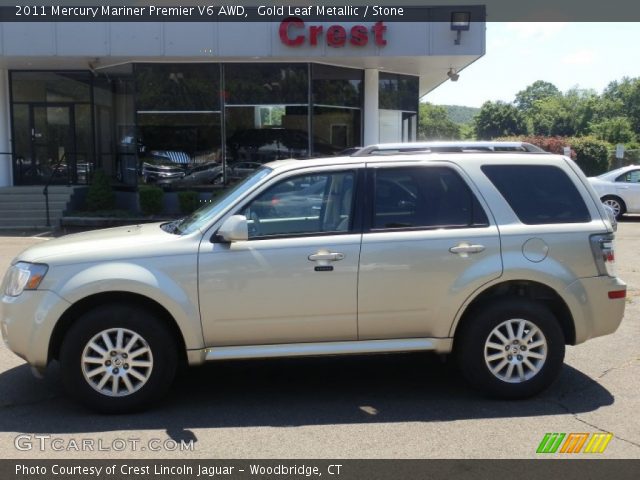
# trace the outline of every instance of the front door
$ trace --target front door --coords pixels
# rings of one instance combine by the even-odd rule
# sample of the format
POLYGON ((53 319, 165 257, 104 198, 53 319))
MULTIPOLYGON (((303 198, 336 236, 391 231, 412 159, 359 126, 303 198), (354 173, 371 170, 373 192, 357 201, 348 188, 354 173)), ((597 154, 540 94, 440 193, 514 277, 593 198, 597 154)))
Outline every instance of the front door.
POLYGON ((199 258, 199 292, 204 339, 207 346, 271 344, 357 340, 357 281, 361 234, 355 222, 355 190, 357 169, 325 170, 289 175, 256 196, 236 211, 249 219, 249 240, 230 244, 202 242, 199 258))
POLYGON ((64 183, 75 182, 76 171, 74 145, 75 145, 73 107, 68 105, 43 104, 29 104, 21 107, 25 115, 24 121, 15 122, 14 129, 27 129, 27 132, 16 131, 14 168, 16 180, 16 184, 39 184, 46 183, 51 178, 53 183, 64 183))

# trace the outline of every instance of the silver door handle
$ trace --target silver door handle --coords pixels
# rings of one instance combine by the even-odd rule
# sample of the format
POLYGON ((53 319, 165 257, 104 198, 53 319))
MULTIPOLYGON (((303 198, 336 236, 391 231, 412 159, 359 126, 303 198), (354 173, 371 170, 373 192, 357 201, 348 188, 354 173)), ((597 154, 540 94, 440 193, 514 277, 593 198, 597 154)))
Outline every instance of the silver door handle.
POLYGON ((475 245, 465 244, 460 244, 449 249, 450 253, 460 254, 479 253, 485 250, 485 246, 476 244, 475 245))
POLYGON ((329 252, 319 252, 314 254, 309 255, 308 259, 311 261, 338 261, 344 259, 345 255, 343 253, 329 252))

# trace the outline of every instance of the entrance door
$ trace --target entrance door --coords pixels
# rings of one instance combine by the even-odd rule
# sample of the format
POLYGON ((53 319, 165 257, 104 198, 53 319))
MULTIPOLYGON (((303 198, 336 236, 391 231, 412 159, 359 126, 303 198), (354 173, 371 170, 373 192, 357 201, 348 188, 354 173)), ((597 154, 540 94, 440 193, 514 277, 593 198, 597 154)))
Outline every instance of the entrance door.
POLYGON ((61 162, 52 179, 53 183, 64 183, 75 182, 76 172, 74 145, 75 145, 73 107, 68 105, 55 105, 28 104, 20 107, 25 121, 15 122, 14 126, 16 141, 14 168, 16 179, 16 184, 42 184, 47 182, 51 177, 57 164, 61 162))
POLYGON ((53 174, 53 183, 75 183, 75 178, 76 171, 74 145, 73 112, 71 106, 55 105, 44 106, 32 105, 31 110, 32 128, 31 132, 33 158, 41 176, 41 181, 46 183, 53 174), (54 174, 54 170, 60 161, 60 164, 54 174))

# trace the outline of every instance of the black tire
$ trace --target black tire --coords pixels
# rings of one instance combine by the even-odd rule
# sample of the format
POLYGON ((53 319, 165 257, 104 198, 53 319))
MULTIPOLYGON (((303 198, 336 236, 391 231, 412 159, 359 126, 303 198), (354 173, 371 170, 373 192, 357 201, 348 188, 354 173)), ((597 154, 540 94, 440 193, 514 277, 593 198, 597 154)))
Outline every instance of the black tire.
MULTIPOLYGON (((125 305, 103 305, 83 314, 72 326, 64 337, 60 352, 61 377, 67 392, 91 409, 104 413, 124 413, 138 411, 161 399, 167 392, 173 381, 178 363, 178 355, 177 346, 169 328, 159 319, 140 307, 125 305), (88 343, 103 331, 118 332, 114 329, 122 329, 127 332, 133 332, 141 337, 152 353, 142 357, 143 362, 151 360, 152 367, 137 369, 138 373, 142 372, 147 378, 143 383, 132 376, 126 377, 132 380, 137 388, 133 393, 127 393, 122 396, 111 396, 100 392, 90 384, 83 371, 83 367, 92 365, 82 361, 88 343)), ((127 362, 118 355, 119 372, 123 376, 125 368, 133 370, 130 366, 119 362, 127 362)), ((128 388, 122 380, 117 380, 118 386, 123 389, 128 388)), ((127 343, 133 336, 125 337, 122 343, 127 343)), ((115 368, 115 361, 109 363, 111 369, 115 368)), ((113 385, 113 380, 109 380, 106 385, 113 385)), ((102 368, 102 364, 97 362, 97 367, 102 368)), ((101 348, 106 344, 100 343, 101 348)))
MULTIPOLYGON (((493 397, 507 399, 519 399, 533 396, 548 388, 556 379, 562 368, 565 351, 565 339, 561 328, 556 318, 547 307, 540 303, 525 299, 513 298, 486 304, 471 313, 471 317, 466 320, 454 342, 455 354, 462 373, 471 385, 493 397), (540 369, 536 372, 523 365, 523 368, 532 376, 523 380, 513 378, 514 384, 496 376, 501 375, 506 376, 510 363, 520 363, 516 358, 521 356, 515 354, 516 344, 508 346, 514 350, 509 359, 499 358, 494 361, 486 360, 486 356, 498 356, 501 350, 489 346, 485 356, 486 343, 497 338, 493 333, 498 326, 503 325, 507 320, 521 319, 534 325, 541 331, 546 342, 546 356, 545 360, 527 359, 540 369), (492 373, 489 363, 496 369, 505 359, 508 363, 496 374, 492 373)), ((530 354, 539 354, 543 347, 531 348, 530 354)), ((505 357, 512 352, 504 351, 505 357)), ((518 371, 513 367, 516 376, 518 371)))
POLYGON ((612 195, 607 195, 609 196, 602 197, 601 201, 607 205, 608 205, 615 211, 620 212, 616 216, 616 220, 620 220, 626 212, 626 205, 624 201, 620 198, 612 195), (617 203, 617 207, 615 206, 617 203))

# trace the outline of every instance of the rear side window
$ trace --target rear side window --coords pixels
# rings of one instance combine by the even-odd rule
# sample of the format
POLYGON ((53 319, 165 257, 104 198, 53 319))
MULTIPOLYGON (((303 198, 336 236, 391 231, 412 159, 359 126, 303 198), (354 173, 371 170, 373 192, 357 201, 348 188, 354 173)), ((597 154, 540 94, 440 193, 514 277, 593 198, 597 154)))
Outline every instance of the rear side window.
POLYGON ((591 216, 580 194, 566 173, 558 167, 545 165, 486 165, 481 167, 484 173, 491 181, 509 204, 522 223, 531 225, 567 223, 583 223, 591 221, 591 216))
POLYGON ((639 183, 640 183, 640 170, 631 170, 616 178, 616 182, 639 183))
POLYGON ((453 228, 484 226, 489 224, 485 213, 475 197, 461 177, 452 169, 444 167, 395 167, 376 169, 374 187, 373 222, 373 230, 396 229, 453 228))

